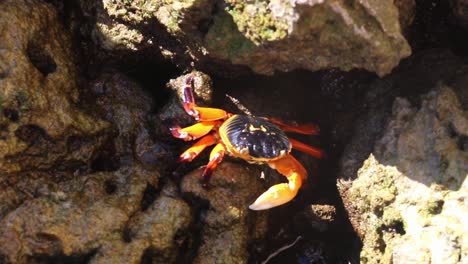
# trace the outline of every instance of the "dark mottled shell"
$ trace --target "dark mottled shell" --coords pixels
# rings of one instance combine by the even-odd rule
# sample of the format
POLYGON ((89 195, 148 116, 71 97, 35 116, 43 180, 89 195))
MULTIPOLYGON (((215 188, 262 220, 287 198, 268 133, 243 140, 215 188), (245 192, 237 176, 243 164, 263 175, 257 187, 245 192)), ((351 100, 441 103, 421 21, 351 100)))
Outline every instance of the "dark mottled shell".
POLYGON ((227 120, 222 129, 233 148, 239 153, 253 158, 264 159, 273 159, 284 155, 290 152, 291 148, 291 145, 285 133, 280 128, 263 118, 243 115, 236 115, 227 120))

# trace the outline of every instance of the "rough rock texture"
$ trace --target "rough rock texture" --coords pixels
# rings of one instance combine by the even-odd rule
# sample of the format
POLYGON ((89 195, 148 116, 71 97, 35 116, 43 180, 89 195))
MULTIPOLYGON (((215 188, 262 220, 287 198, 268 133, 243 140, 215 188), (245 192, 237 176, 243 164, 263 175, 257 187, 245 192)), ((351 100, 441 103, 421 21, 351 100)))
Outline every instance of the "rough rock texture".
POLYGON ((114 57, 118 57, 123 53, 145 53, 153 57, 157 56, 155 50, 185 68, 193 62, 196 67, 221 74, 239 68, 231 65, 246 66, 259 74, 272 74, 276 71, 289 71, 297 68, 315 70, 335 67, 345 70, 356 68, 363 68, 381 75, 389 73, 402 59, 410 54, 410 48, 401 33, 400 20, 404 27, 412 21, 415 3, 411 0, 405 1, 261 1, 249 2, 232 0, 226 1, 215 1, 211 0, 197 1, 106 1, 93 4, 86 2, 81 3, 84 13, 97 13, 96 20, 89 21, 92 28, 92 35, 97 44, 114 57))
MULTIPOLYGON (((382 137, 385 130, 385 125, 392 112, 392 107, 395 97, 399 96, 409 98, 413 102, 418 102, 420 98, 413 95, 426 92, 433 88, 440 82, 449 83, 455 87, 459 95, 463 96, 460 101, 464 102, 466 98, 464 86, 466 85, 466 74, 468 71, 467 66, 449 50, 441 49, 431 49, 413 55, 411 58, 402 63, 398 69, 392 74, 382 79, 378 79, 372 82, 361 103, 362 109, 353 110, 357 118, 353 119, 354 127, 353 136, 349 141, 340 159, 339 167, 338 178, 343 179, 355 179, 358 170, 373 151, 376 140, 382 137), (455 84, 455 80, 459 80, 459 84, 455 84)), ((346 129, 350 126, 337 122, 339 126, 337 132, 344 135, 339 129, 346 129)))
POLYGON ((77 80, 70 40, 58 22, 54 9, 42 2, 31 0, 23 1, 1 1, 0 6, 0 38, 2 42, 0 52, 0 109, 2 113, 0 117, 0 166, 4 173, 23 171, 33 168, 38 169, 47 169, 60 164, 85 162, 102 142, 97 134, 102 132, 108 126, 105 122, 91 117, 76 107, 78 100, 77 80), (85 137, 89 144, 74 144, 78 142, 83 142, 85 137))
POLYGON ((59 185, 46 196, 27 201, 19 208, 5 217, 0 222, 0 254, 7 263, 29 263, 33 261, 70 261, 74 258, 88 259, 92 263, 140 263, 146 250, 158 251, 157 258, 166 262, 173 262, 177 256, 175 237, 186 229, 191 220, 190 208, 184 201, 164 195, 161 196, 143 212, 140 207, 147 182, 154 176, 154 172, 145 171, 139 168, 132 170, 124 169, 111 173, 96 173, 59 185))
POLYGON ((309 206, 303 211, 299 214, 295 216, 296 225, 300 226, 302 222, 310 225, 315 230, 319 232, 324 232, 328 230, 333 222, 336 222, 336 208, 331 205, 313 204, 309 206))
POLYGON ((420 107, 414 106, 406 99, 398 98, 394 101, 391 120, 386 125, 385 134, 376 143, 373 154, 367 159, 358 173, 358 178, 350 184, 351 188, 344 193, 355 226, 362 236, 364 245, 361 254, 361 261, 368 263, 402 263, 411 262, 434 263, 463 263, 468 261, 468 230, 465 225, 468 214, 466 202, 468 191, 467 179, 468 173, 468 155, 466 151, 466 140, 468 133, 468 116, 455 92, 447 86, 441 85, 422 97, 420 107))
POLYGON ((188 234, 187 230, 192 222, 192 213, 189 205, 180 198, 169 183, 160 191, 160 171, 168 165, 167 160, 174 158, 164 150, 167 146, 151 138, 148 120, 152 106, 151 98, 137 84, 121 74, 114 72, 101 74, 90 86, 83 97, 87 99, 85 105, 93 110, 94 114, 107 120, 112 126, 114 137, 88 162, 89 166, 77 171, 72 179, 60 179, 60 174, 53 170, 44 171, 32 169, 31 174, 39 176, 19 178, 14 187, 7 186, 6 192, 2 192, 2 209, 11 199, 6 195, 13 196, 23 192, 23 188, 32 182, 36 183, 25 190, 33 190, 28 196, 10 208, 16 209, 6 211, 0 221, 0 259, 9 263, 54 262, 86 261, 92 263, 107 263, 111 262, 140 263, 144 259, 159 262, 171 263, 177 259, 188 234))
POLYGON ((160 170, 172 156, 165 150, 169 147, 154 140, 151 135, 147 119, 152 109, 151 98, 137 85, 121 74, 107 73, 96 79, 84 93, 79 94, 77 73, 71 41, 67 34, 61 27, 53 7, 40 1, 26 0, 22 1, 1 1, 0 6, 0 104, 0 245, 0 262, 13 263, 87 262, 98 263, 122 261, 126 263, 141 263, 142 259, 152 259, 158 262, 174 262, 186 237, 185 232, 192 220, 191 209, 186 203, 167 189, 171 188, 169 184, 158 194, 160 170), (82 111, 84 107, 88 108, 90 115, 82 111))
POLYGON ((98 76, 89 86, 89 89, 84 92, 88 108, 91 109, 98 115, 112 123, 117 131, 118 135, 114 140, 114 145, 108 148, 106 152, 102 153, 100 158, 104 166, 108 166, 113 167, 121 165, 132 166, 137 160, 148 168, 157 169, 162 169, 166 167, 170 161, 174 159, 174 147, 162 141, 161 133, 169 134, 159 122, 155 122, 154 105, 150 94, 146 92, 133 80, 121 73, 113 71, 108 71, 98 76), (158 137, 156 140, 156 133, 158 137))
POLYGON ((0 218, 27 199, 43 193, 50 182, 59 182, 82 174, 91 163, 97 153, 110 138, 109 124, 102 120, 91 116, 77 107, 79 100, 76 69, 70 41, 66 32, 61 28, 53 8, 39 1, 26 0, 24 1, 1 1, 0 6, 0 159, 0 218), (54 172, 52 177, 50 171, 54 172))
POLYGON ((247 250, 250 242, 263 236, 266 230, 266 212, 254 212, 247 208, 262 191, 268 189, 263 187, 259 179, 260 174, 258 170, 252 169, 244 164, 237 164, 225 161, 216 168, 213 174, 210 183, 212 188, 204 189, 199 181, 202 170, 196 170, 184 177, 181 187, 182 191, 203 200, 207 200, 209 204, 208 210, 204 216, 202 231, 201 244, 196 258, 193 263, 217 263, 220 259, 224 263, 246 263, 249 255, 247 250))

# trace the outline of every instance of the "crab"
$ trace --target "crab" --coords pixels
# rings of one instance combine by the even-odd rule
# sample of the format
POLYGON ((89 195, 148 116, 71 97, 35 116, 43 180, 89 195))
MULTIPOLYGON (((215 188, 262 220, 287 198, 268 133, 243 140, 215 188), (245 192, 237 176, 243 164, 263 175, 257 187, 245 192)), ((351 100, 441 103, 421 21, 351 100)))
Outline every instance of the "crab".
POLYGON ((210 154, 209 161, 202 174, 202 184, 206 187, 209 181, 211 174, 226 154, 235 157, 240 158, 250 163, 261 164, 267 164, 287 178, 288 182, 274 185, 262 194, 248 207, 252 210, 265 210, 284 204, 292 200, 297 194, 307 176, 307 171, 299 161, 291 155, 291 149, 296 149, 317 158, 321 158, 324 154, 320 149, 310 146, 288 137, 285 132, 293 132, 308 135, 316 135, 320 132, 318 126, 309 123, 300 125, 287 123, 279 119, 229 113, 222 109, 197 106, 193 95, 193 74, 187 77, 185 85, 181 92, 181 99, 184 110, 198 122, 193 125, 183 128, 177 125, 170 128, 171 134, 175 137, 186 141, 199 140, 180 155, 179 162, 191 162, 207 147, 215 145, 210 154))

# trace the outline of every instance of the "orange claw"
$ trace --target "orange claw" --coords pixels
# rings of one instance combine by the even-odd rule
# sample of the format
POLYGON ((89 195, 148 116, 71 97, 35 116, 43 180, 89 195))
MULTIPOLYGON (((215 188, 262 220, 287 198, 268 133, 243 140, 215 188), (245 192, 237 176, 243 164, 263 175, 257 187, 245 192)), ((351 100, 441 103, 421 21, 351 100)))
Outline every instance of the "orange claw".
POLYGON ((178 162, 190 162, 194 159, 207 147, 216 143, 216 140, 213 134, 211 134, 203 137, 193 145, 181 154, 179 159, 178 162))
POLYGON ((225 111, 221 109, 216 108, 200 107, 194 107, 194 109, 198 112, 198 116, 199 116, 198 120, 203 121, 210 121, 224 119, 230 116, 230 114, 225 111))
POLYGON ((303 180, 305 180, 307 176, 307 172, 300 162, 296 160, 293 156, 288 155, 281 159, 269 162, 268 165, 283 175, 288 178, 288 183, 277 184, 271 187, 257 198, 255 202, 248 207, 252 210, 263 210, 272 208, 286 203, 292 200, 296 196, 298 191, 302 185, 303 180))
POLYGON ((187 141, 193 140, 201 137, 209 133, 215 126, 218 122, 210 121, 205 121, 207 122, 203 122, 197 123, 191 126, 183 128, 177 127, 179 126, 173 127, 171 127, 170 130, 173 136, 184 140, 187 141))

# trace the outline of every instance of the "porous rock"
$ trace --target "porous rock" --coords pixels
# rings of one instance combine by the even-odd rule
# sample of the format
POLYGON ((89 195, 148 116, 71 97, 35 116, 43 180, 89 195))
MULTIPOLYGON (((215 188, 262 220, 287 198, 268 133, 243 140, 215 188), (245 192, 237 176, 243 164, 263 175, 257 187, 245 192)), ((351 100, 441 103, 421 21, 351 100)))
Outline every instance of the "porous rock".
POLYGON ((270 75, 277 71, 290 71, 296 69, 316 70, 335 67, 345 70, 356 68, 363 68, 381 75, 389 73, 402 59, 411 53, 410 48, 403 36, 401 26, 405 27, 411 23, 415 5, 414 1, 353 1, 349 3, 345 1, 261 1, 249 2, 233 0, 221 2, 210 0, 202 1, 105 1, 92 7, 84 5, 83 9, 94 9, 97 13, 97 21, 89 21, 99 46, 109 51, 116 50, 116 56, 122 54, 122 50, 132 53, 144 53, 154 57, 155 51, 172 60, 181 67, 190 68, 192 64, 198 68, 221 75, 235 72, 247 67, 257 73, 270 75))
POLYGON ((102 141, 97 135, 105 130, 109 126, 106 122, 92 117, 76 107, 78 100, 78 95, 76 68, 74 64, 70 39, 58 22, 57 15, 52 7, 39 1, 31 0, 22 1, 1 1, 0 6, 0 24, 2 44, 0 51, 0 109, 2 113, 0 117, 1 130, 0 153, 0 168, 5 173, 22 171, 32 168, 39 168, 46 169, 62 163, 83 162, 89 158, 102 141), (72 144, 79 140, 83 144, 72 144))
POLYGON ((159 253, 158 258, 171 262, 177 255, 176 234, 185 230, 190 222, 190 207, 180 199, 162 195, 144 211, 140 207, 147 184, 155 173, 139 168, 133 170, 123 169, 118 171, 92 174, 59 185, 46 196, 29 200, 17 209, 4 217, 0 222, 0 255, 9 263, 28 263, 32 261, 65 261, 75 259, 87 259, 91 263, 107 263, 112 260, 124 263, 140 263, 146 250, 153 249, 159 253))
POLYGON ((468 254, 467 242, 468 232, 464 224, 467 220, 468 213, 466 203, 468 188, 466 179, 468 175, 468 156, 466 150, 466 138, 468 134, 468 121, 467 114, 453 89, 444 85, 439 85, 421 98, 421 107, 413 106, 407 99, 397 98, 393 105, 391 119, 387 122, 384 135, 376 142, 373 152, 358 172, 358 178, 352 182, 340 182, 341 190, 345 184, 351 187, 344 193, 346 207, 352 216, 351 220, 363 239, 363 247, 360 260, 367 263, 400 263, 413 262, 462 263, 467 260, 468 254))
POLYGON ((259 172, 248 166, 225 161, 217 167, 212 176, 210 182, 210 187, 204 189, 199 181, 202 170, 196 170, 184 177, 181 187, 182 191, 196 198, 208 201, 209 205, 203 221, 201 244, 196 257, 193 263, 216 263, 221 259, 225 263, 247 263, 248 257, 248 246, 250 242, 263 236, 265 231, 266 219, 266 214, 263 212, 254 212, 247 208, 261 192, 267 188, 262 188, 262 184, 256 176, 259 176, 259 172))

